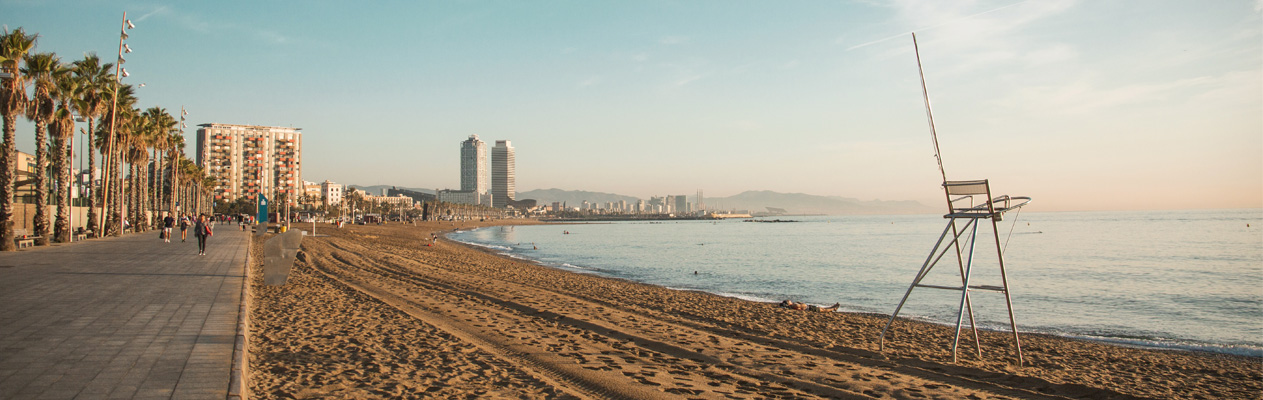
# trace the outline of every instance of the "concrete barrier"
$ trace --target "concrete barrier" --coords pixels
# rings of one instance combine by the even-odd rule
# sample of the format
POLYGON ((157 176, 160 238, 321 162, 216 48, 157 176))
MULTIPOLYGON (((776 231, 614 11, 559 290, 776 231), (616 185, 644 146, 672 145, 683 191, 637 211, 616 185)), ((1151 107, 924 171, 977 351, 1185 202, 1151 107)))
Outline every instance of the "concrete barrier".
POLYGON ((285 284, 290 270, 295 260, 303 235, 301 231, 292 231, 277 235, 267 240, 264 244, 264 283, 273 286, 280 286, 285 284))

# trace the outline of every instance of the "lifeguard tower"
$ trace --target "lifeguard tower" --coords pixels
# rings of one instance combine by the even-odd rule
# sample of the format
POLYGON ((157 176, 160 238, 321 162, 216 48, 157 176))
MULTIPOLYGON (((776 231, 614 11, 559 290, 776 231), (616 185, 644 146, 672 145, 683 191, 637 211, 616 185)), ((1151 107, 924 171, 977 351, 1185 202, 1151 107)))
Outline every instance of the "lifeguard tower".
POLYGON ((1003 293, 1007 307, 1010 326, 1013 332, 1019 363, 1024 363, 1014 314, 1004 258, 1004 248, 1000 240, 998 223, 1008 211, 1018 211, 1032 200, 1028 197, 1018 197, 992 194, 989 180, 948 181, 944 171, 923 71, 916 43, 916 37, 913 33, 913 39, 931 133, 934 143, 935 154, 943 180, 942 187, 947 198, 948 212, 943 217, 948 220, 945 228, 897 307, 882 331, 879 341, 880 350, 884 350, 885 335, 915 288, 926 288, 959 291, 961 295, 952 348, 953 363, 957 361, 960 332, 967 311, 974 336, 975 346, 981 358, 981 350, 970 294, 974 291, 986 291, 1003 293), (988 236, 994 239, 995 253, 998 258, 1000 285, 980 285, 971 281, 978 241, 978 232, 981 225, 990 225, 993 234, 988 236), (960 278, 960 285, 939 285, 923 283, 924 279, 947 254, 954 254, 960 278))

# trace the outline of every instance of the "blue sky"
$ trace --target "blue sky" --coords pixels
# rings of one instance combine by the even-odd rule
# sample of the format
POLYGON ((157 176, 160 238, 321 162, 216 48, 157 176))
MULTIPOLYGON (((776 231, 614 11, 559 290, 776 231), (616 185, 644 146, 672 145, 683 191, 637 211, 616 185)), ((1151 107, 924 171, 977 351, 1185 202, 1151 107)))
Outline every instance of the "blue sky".
MULTIPOLYGON (((910 33, 916 30, 949 180, 989 178, 998 192, 1035 197, 1036 211, 1263 207, 1263 1, 760 1, 518 2, 502 1, 374 2, 367 5, 322 1, 208 2, 0 1, 0 23, 40 34, 38 50, 56 52, 69 62, 91 51, 112 59, 123 11, 138 27, 130 32, 127 82, 137 84, 141 107, 189 108, 188 142, 195 138, 194 125, 208 122, 302 127, 304 134, 304 180, 451 189, 459 186, 459 143, 473 133, 488 141, 511 139, 517 150, 518 191, 555 187, 643 196, 705 192, 711 197, 761 190, 940 204, 941 196, 910 33)), ((32 127, 19 124, 19 149, 31 152, 32 127)))

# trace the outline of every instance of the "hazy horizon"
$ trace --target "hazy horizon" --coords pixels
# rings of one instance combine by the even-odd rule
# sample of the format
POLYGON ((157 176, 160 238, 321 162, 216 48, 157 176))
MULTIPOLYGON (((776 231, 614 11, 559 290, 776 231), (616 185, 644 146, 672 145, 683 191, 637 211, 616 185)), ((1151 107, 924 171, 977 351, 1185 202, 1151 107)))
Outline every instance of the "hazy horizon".
MULTIPOLYGON (((1034 197, 1029 211, 1231 208, 1263 208, 1263 12, 1263 0, 1094 2, 1069 0, 980 1, 862 0, 832 3, 690 2, 589 3, 576 1, 407 3, 349 7, 340 3, 224 2, 200 4, 70 2, 54 3, 0 0, 4 25, 40 35, 36 52, 55 52, 67 63, 90 51, 112 61, 124 10, 133 22, 126 65, 141 108, 189 109, 188 154, 192 155, 197 123, 221 123, 300 127, 304 133, 303 180, 426 188, 459 188, 459 143, 473 133, 488 141, 512 139, 517 154, 517 188, 565 188, 640 197, 703 192, 722 198, 749 190, 940 204, 941 178, 934 159, 910 32, 916 31, 948 179, 991 179, 995 192, 1034 197)), ((33 125, 17 123, 18 150, 33 152, 33 125)))

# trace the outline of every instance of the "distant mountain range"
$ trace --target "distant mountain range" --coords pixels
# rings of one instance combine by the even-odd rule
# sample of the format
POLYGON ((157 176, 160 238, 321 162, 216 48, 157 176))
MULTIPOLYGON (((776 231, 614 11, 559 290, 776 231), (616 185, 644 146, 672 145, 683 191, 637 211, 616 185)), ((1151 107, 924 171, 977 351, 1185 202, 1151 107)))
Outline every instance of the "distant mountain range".
POLYGON ((553 188, 554 189, 539 189, 522 192, 517 192, 516 199, 535 199, 539 205, 550 205, 554 202, 566 203, 569 206, 580 206, 584 200, 595 204, 603 204, 611 202, 626 201, 630 204, 634 204, 640 199, 635 197, 608 193, 581 191, 572 191, 553 188))
POLYGON ((433 188, 428 189, 420 188, 408 188, 389 185, 375 185, 371 186, 351 185, 347 185, 347 187, 352 187, 369 192, 370 194, 378 196, 383 195, 383 189, 395 188, 419 192, 432 194, 436 193, 433 188))
MULTIPOLYGON (((709 209, 728 210, 745 210, 756 213, 768 211, 767 207, 783 209, 789 214, 814 214, 837 215, 866 214, 907 214, 932 213, 938 210, 915 201, 886 201, 880 200, 864 201, 856 199, 833 196, 821 196, 797 193, 783 193, 768 191, 748 191, 728 197, 705 197, 704 201, 709 209)), ((517 193, 517 199, 535 199, 541 206, 560 201, 570 206, 576 206, 585 202, 601 204, 623 200, 633 204, 640 198, 608 193, 554 189, 523 191, 517 193)), ((689 196, 689 202, 696 202, 695 197, 689 196)))
MULTIPOLYGON (((768 207, 782 209, 789 214, 853 215, 858 214, 909 214, 932 213, 940 210, 914 201, 892 201, 876 200, 866 201, 835 196, 822 196, 797 193, 782 193, 770 191, 747 191, 736 195, 725 197, 706 197, 704 200, 708 208, 714 210, 745 210, 753 213, 766 212, 768 207)), ((539 205, 549 205, 554 202, 564 203, 569 206, 579 206, 585 201, 595 204, 603 204, 611 202, 626 201, 630 204, 635 204, 640 198, 618 194, 553 188, 524 191, 516 193, 516 199, 535 199, 539 205)), ((381 196, 383 189, 394 187, 389 185, 376 185, 370 186, 348 185, 381 196)), ((434 189, 414 188, 400 188, 425 193, 434 193, 434 189)), ((695 202, 696 198, 689 194, 689 202, 695 202)))

